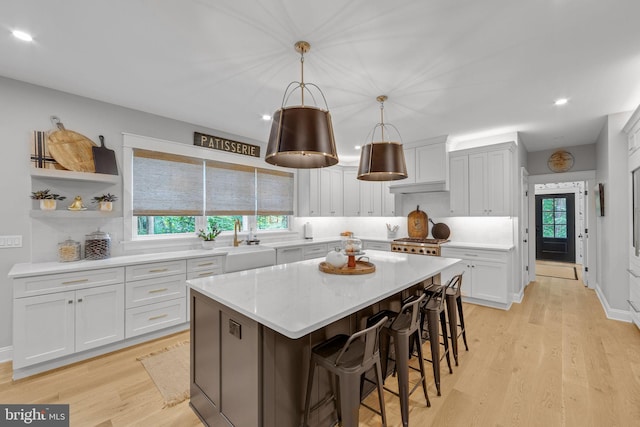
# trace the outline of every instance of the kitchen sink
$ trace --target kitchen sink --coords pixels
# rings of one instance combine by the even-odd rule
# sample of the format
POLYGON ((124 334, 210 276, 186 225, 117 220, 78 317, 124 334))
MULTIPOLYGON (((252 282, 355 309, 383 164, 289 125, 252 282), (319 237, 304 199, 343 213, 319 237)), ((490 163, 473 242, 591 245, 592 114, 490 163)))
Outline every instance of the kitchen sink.
POLYGON ((274 248, 258 246, 250 246, 246 245, 234 247, 233 246, 216 248, 218 250, 227 252, 225 264, 225 273, 275 265, 276 261, 276 251, 274 248))

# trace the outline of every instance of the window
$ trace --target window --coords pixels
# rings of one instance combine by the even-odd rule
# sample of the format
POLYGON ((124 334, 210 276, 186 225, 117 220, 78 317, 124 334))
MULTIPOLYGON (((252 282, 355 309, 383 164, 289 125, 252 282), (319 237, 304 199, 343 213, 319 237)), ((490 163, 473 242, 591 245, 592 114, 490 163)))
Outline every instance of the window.
POLYGON ((200 229, 210 227, 215 224, 224 231, 233 231, 235 221, 239 220, 244 231, 254 224, 258 230, 285 230, 289 228, 289 215, 293 215, 293 174, 267 169, 139 149, 133 149, 132 189, 133 201, 134 237, 157 235, 190 235, 200 229))
POLYGON ((542 201, 542 233, 544 238, 558 238, 567 239, 567 211, 566 198, 557 197, 555 198, 543 198, 542 201))

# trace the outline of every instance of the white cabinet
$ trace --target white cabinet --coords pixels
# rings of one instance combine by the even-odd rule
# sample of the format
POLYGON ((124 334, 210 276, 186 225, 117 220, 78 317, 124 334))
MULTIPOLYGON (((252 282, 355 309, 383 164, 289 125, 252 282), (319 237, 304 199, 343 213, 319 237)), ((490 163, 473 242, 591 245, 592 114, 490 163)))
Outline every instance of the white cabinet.
POLYGON ((321 187, 320 170, 309 170, 309 191, 308 195, 309 199, 309 216, 321 216, 321 194, 320 189, 321 187))
MULTIPOLYGON (((360 216, 381 216, 382 212, 382 183, 380 182, 360 181, 360 216)), ((351 196, 345 194, 345 200, 351 196)))
POLYGON ((303 259, 303 250, 301 246, 295 246, 297 247, 276 248, 276 264, 285 264, 304 260, 303 259))
POLYGON ((405 146, 404 151, 408 177, 407 179, 395 181, 391 183, 392 188, 409 184, 434 183, 446 183, 448 176, 448 155, 447 150, 446 137, 440 137, 433 140, 423 142, 412 147, 405 146))
POLYGON ((328 250, 328 244, 326 243, 307 245, 303 247, 303 259, 305 260, 318 258, 322 257, 326 257, 328 250))
MULTIPOLYGON (((41 288, 40 295, 14 298, 14 313, 13 336, 14 355, 13 368, 17 369, 119 341, 124 338, 124 283, 88 287, 83 289, 63 291, 41 288)), ((41 277, 53 277, 53 282, 64 280, 65 273, 41 277)), ((67 281, 78 281, 73 276, 67 281)))
POLYGON ((391 249, 391 244, 388 242, 376 241, 366 240, 362 240, 363 248, 365 250, 369 250, 367 249, 373 250, 390 251, 391 249))
POLYGON ((382 216, 387 217, 391 216, 395 216, 395 196, 390 190, 391 181, 387 181, 382 183, 382 216))
POLYGON ((325 257, 329 251, 329 247, 333 248, 333 244, 323 243, 312 244, 308 244, 293 246, 278 248, 276 250, 276 264, 285 264, 305 260, 325 257))
POLYGON ((320 170, 320 208, 321 216, 343 216, 343 173, 341 169, 337 168, 324 168, 320 170))
POLYGON ((344 209, 344 216, 361 216, 361 187, 364 182, 357 179, 357 170, 353 169, 345 169, 343 172, 343 187, 344 209))
POLYGON ((450 162, 450 211, 452 215, 469 216, 510 216, 512 212, 512 201, 513 183, 515 178, 513 166, 513 144, 500 144, 500 148, 492 147, 483 147, 479 149, 463 150, 451 153, 450 162))
POLYGON ((444 246, 442 250, 442 257, 461 258, 463 262, 442 272, 441 282, 445 283, 456 274, 464 271, 462 282, 462 295, 469 301, 501 308, 508 308, 511 301, 510 283, 511 269, 511 251, 497 251, 484 249, 458 248, 451 248, 444 246))

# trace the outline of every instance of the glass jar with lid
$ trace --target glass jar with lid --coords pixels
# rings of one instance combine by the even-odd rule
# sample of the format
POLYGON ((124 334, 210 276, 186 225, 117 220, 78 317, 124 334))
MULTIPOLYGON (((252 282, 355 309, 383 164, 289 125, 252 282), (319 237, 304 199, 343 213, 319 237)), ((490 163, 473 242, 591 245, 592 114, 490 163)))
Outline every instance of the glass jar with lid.
POLYGON ((77 261, 81 259, 81 246, 80 242, 75 241, 70 238, 62 242, 58 243, 58 258, 59 262, 68 262, 77 261))
POLYGON ((95 260, 110 258, 110 253, 111 239, 109 234, 98 230, 85 236, 85 259, 90 260, 95 260))
POLYGON ((361 253, 362 249, 362 240, 352 237, 347 237, 342 242, 342 249, 346 255, 356 255, 361 253))

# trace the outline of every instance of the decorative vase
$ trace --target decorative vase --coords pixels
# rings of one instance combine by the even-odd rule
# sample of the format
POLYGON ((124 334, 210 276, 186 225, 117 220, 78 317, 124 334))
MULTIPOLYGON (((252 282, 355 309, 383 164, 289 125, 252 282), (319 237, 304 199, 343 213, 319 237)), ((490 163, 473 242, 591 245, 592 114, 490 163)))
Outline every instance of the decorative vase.
POLYGON ((203 239, 202 244, 203 249, 210 249, 208 250, 214 249, 215 245, 215 240, 204 240, 203 239))
POLYGON ((55 210, 57 205, 56 200, 54 199, 42 199, 38 202, 40 202, 40 209, 43 210, 55 210))
POLYGON ((102 202, 98 202, 99 208, 100 211, 109 212, 113 211, 112 210, 112 202, 108 201, 100 201, 102 202))

